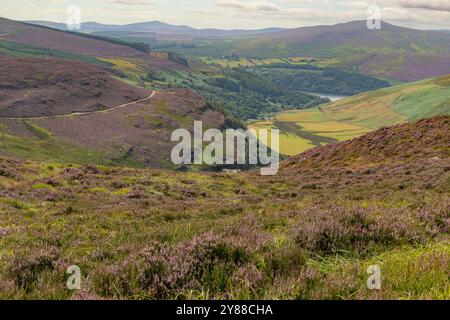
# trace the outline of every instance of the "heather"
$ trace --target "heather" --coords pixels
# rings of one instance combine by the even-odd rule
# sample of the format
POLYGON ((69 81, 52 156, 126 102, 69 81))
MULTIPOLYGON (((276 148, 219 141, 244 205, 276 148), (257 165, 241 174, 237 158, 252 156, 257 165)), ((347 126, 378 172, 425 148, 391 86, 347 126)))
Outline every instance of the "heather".
POLYGON ((260 177, 257 171, 235 173, 211 173, 177 172, 91 165, 68 165, 31 162, 2 158, 0 164, 0 297, 11 299, 269 299, 449 299, 450 241, 450 170, 447 116, 380 130, 352 141, 316 149, 284 162, 277 177, 260 177), (70 291, 65 288, 67 266, 79 265, 82 272, 82 290, 70 291), (366 288, 367 266, 380 264, 383 285, 381 290, 371 291, 366 288))

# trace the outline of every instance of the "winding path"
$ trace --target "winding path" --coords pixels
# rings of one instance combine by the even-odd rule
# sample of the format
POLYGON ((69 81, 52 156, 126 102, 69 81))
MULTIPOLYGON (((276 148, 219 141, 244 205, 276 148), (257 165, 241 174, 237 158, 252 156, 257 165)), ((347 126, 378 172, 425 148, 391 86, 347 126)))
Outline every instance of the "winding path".
POLYGON ((6 29, 6 33, 2 33, 1 32, 0 37, 5 37, 11 35, 10 31, 12 28, 12 26, 8 26, 6 29))
POLYGON ((48 116, 25 117, 1 117, 0 115, 0 119, 13 120, 28 120, 47 119, 62 118, 66 117, 79 116, 88 115, 106 112, 126 107, 130 105, 144 102, 149 100, 154 97, 154 95, 158 92, 154 91, 153 91, 151 95, 145 98, 138 100, 130 102, 117 106, 100 110, 94 111, 80 112, 76 112, 67 114, 48 116))

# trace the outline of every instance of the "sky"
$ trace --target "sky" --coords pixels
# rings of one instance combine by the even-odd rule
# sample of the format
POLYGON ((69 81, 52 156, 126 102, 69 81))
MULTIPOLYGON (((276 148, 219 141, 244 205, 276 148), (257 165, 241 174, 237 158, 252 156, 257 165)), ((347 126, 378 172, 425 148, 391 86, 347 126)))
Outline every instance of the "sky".
POLYGON ((450 29, 450 0, 312 0, 268 0, 264 1, 242 0, 78 0, 0 0, 0 16, 16 20, 47 20, 57 22, 67 22, 69 15, 66 9, 73 4, 81 8, 81 18, 82 22, 93 21, 110 24, 123 24, 156 20, 178 25, 187 25, 198 28, 245 29, 253 29, 271 27, 280 27, 291 28, 323 24, 327 25, 356 20, 365 20, 369 17, 368 8, 375 4, 380 11, 381 19, 397 25, 421 29, 450 29))

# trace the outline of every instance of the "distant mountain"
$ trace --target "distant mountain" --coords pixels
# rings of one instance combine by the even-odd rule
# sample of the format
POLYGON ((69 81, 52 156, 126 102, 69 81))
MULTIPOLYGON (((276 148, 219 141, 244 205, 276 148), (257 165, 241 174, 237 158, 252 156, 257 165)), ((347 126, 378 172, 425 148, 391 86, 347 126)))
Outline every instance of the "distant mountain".
MULTIPOLYGON (((365 21, 355 21, 346 23, 334 25, 307 27, 257 35, 241 39, 235 39, 226 44, 226 54, 249 57, 268 58, 278 57, 282 58, 302 56, 331 59, 335 66, 376 76, 406 81, 411 81, 434 77, 450 73, 450 34, 445 32, 416 30, 395 26, 383 21, 381 30, 369 30, 365 21)), ((223 55, 223 46, 219 46, 218 43, 212 43, 210 47, 192 48, 191 52, 195 54, 203 54, 207 52, 211 55, 223 55)), ((189 49, 183 48, 183 54, 189 54, 189 49)))
MULTIPOLYGON (((101 32, 112 32, 110 31, 125 33, 149 33, 171 35, 205 37, 233 37, 254 35, 263 34, 282 31, 287 29, 279 28, 271 28, 252 30, 226 30, 210 28, 208 29, 197 29, 184 25, 173 25, 158 21, 152 21, 148 22, 144 22, 122 25, 114 25, 102 24, 94 22, 90 22, 82 23, 80 32, 92 33, 101 32)), ((62 23, 58 23, 47 21, 26 21, 26 23, 34 24, 53 28, 63 30, 68 30, 67 25, 62 23)))
MULTIPOLYGON (((414 52, 423 51, 432 51, 430 52, 443 51, 448 52, 450 48, 450 38, 442 32, 417 30, 396 26, 383 21, 381 30, 371 30, 367 28, 366 21, 354 21, 350 22, 328 26, 315 26, 281 31, 263 35, 253 40, 259 43, 259 46, 268 45, 272 42, 285 44, 290 49, 295 49, 313 53, 317 51, 323 55, 327 54, 319 50, 326 48, 333 49, 335 54, 339 55, 339 47, 348 52, 352 52, 349 47, 353 46, 353 51, 362 51, 362 47, 373 49, 389 49, 389 51, 410 51, 414 52)), ((277 46, 272 44, 271 49, 277 46)))

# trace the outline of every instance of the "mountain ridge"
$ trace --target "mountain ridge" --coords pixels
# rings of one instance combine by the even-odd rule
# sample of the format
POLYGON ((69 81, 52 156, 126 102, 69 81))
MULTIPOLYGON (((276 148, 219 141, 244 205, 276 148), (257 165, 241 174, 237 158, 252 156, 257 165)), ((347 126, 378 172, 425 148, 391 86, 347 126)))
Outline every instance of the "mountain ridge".
MULTIPOLYGON (((87 22, 81 23, 81 31, 85 30, 89 32, 116 31, 142 32, 151 33, 174 34, 179 34, 214 37, 215 36, 220 37, 229 36, 250 35, 277 32, 286 29, 276 27, 257 29, 231 29, 209 28, 195 28, 185 25, 175 25, 155 20, 156 21, 149 21, 126 24, 121 25, 117 24, 104 24, 91 21, 87 22)), ((62 30, 69 30, 66 24, 49 21, 29 20, 31 21, 23 21, 26 23, 51 27, 62 30)))

